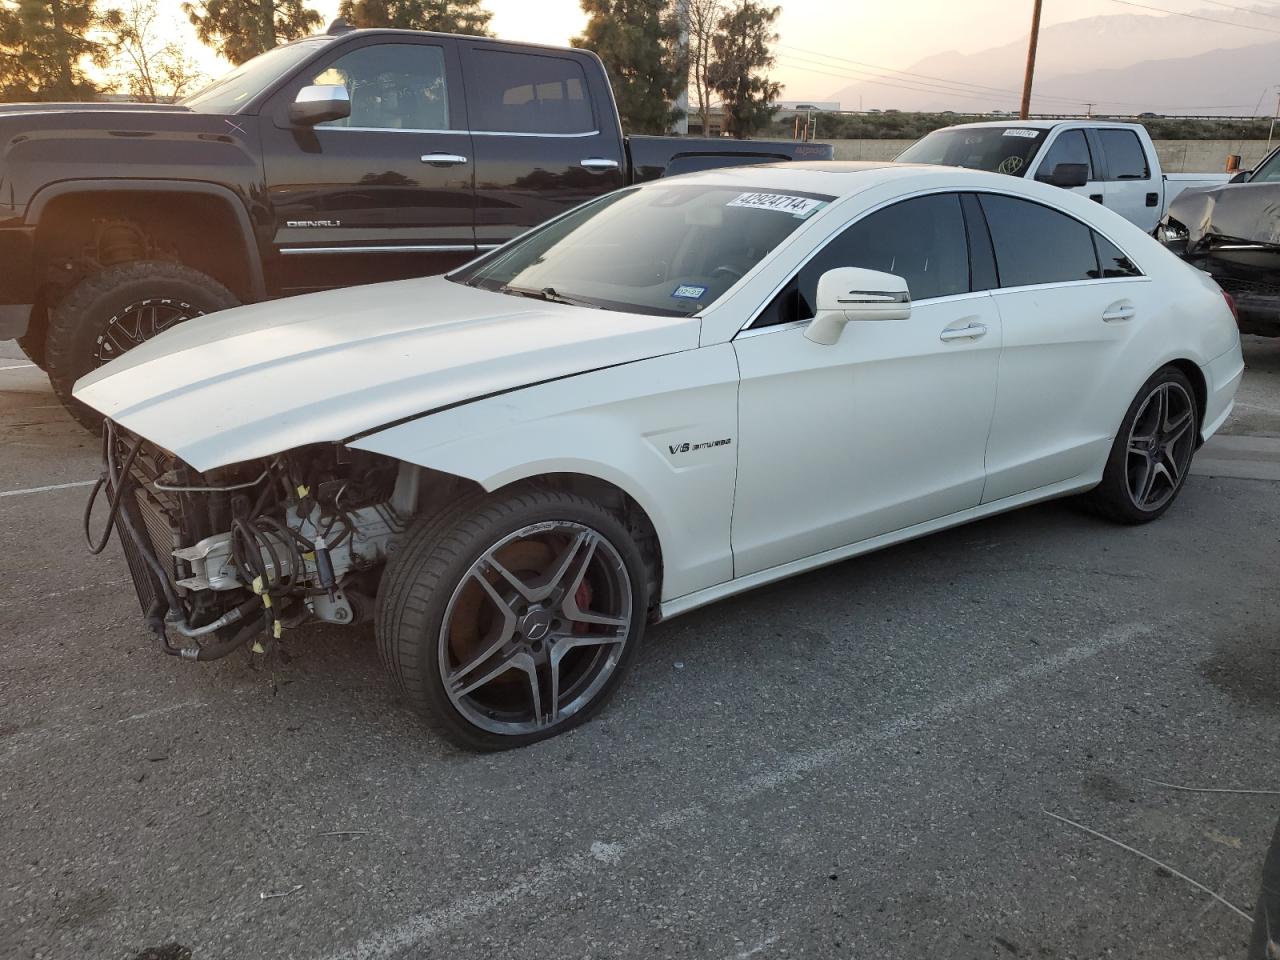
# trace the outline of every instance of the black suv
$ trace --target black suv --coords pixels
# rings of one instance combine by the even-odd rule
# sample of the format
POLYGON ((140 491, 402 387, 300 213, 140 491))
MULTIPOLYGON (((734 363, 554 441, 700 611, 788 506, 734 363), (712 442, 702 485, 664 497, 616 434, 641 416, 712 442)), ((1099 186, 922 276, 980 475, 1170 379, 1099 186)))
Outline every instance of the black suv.
POLYGON ((47 372, 59 397, 88 425, 97 419, 69 398, 78 377, 175 323, 241 303, 332 287, 442 272, 585 200, 634 182, 721 165, 832 158, 829 144, 623 136, 611 89, 599 58, 587 51, 409 31, 338 28, 275 48, 179 104, 29 104, 0 106, 0 340, 16 336, 29 356, 47 372))

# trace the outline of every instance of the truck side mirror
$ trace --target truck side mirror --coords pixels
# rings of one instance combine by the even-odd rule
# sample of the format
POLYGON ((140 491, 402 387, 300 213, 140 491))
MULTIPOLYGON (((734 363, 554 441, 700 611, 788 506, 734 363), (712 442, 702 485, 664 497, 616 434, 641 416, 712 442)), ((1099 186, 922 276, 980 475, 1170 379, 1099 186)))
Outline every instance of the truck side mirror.
POLYGON ((1228 182, 1232 184, 1247 182, 1252 173, 1252 170, 1240 170, 1234 174, 1228 182))
POLYGON ((820 276, 817 288, 815 316, 803 335, 815 343, 831 345, 837 342, 846 323, 854 321, 908 320, 912 311, 907 281, 899 276, 862 268, 842 267, 830 270, 820 276))
POLYGON ((1083 163, 1057 163, 1048 174, 1039 174, 1036 179, 1047 184, 1063 188, 1071 188, 1085 186, 1088 182, 1088 165, 1083 163))
POLYGON ((300 90, 289 108, 289 119, 295 124, 309 126, 324 122, 350 117, 351 109, 350 97, 345 85, 307 85, 300 90))

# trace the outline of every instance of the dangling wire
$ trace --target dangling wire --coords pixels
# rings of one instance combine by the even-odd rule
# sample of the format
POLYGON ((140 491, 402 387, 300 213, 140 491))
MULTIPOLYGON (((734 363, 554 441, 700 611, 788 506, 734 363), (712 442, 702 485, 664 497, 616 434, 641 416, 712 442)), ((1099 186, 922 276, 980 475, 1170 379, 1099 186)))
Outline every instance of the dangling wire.
POLYGON ((93 486, 83 514, 83 527, 90 552, 95 555, 101 554, 109 542, 126 491, 129 471, 140 450, 143 440, 138 437, 127 455, 119 474, 114 471, 114 431, 111 421, 106 420, 103 432, 104 464, 102 473, 93 486), (97 498, 104 486, 108 489, 110 499, 105 529, 100 540, 95 542, 90 528, 91 514, 97 498))

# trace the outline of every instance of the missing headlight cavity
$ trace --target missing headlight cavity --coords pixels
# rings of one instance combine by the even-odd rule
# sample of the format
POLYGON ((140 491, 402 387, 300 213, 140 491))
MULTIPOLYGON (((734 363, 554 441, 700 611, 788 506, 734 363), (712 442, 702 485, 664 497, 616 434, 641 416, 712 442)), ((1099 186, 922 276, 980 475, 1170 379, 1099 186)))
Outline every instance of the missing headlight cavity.
POLYGON ((143 611, 166 652, 198 660, 216 659, 251 641, 257 650, 308 618, 348 625, 370 619, 378 572, 416 507, 418 471, 385 457, 332 444, 313 444, 273 456, 200 473, 169 453, 108 422, 104 443, 104 489, 143 611))

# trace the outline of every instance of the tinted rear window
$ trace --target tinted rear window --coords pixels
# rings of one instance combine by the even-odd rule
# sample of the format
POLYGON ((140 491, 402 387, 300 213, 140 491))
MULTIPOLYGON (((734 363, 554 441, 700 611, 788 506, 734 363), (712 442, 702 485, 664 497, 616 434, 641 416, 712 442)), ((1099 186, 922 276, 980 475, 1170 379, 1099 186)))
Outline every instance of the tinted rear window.
POLYGON ((1146 156, 1137 134, 1130 130, 1116 129, 1103 129, 1098 131, 1098 136, 1105 154, 1109 180, 1140 180, 1149 179, 1150 173, 1146 156))
POLYGON ((981 194, 980 201, 989 226, 996 257, 1001 287, 1008 287, 1092 279, 1098 277, 1098 265, 1090 228, 1068 216, 1041 204, 1001 195, 981 194))
POLYGON ((467 87, 472 129, 495 132, 558 134, 585 133, 595 130, 585 73, 580 63, 569 58, 510 52, 482 50, 473 52, 475 72, 467 87))

